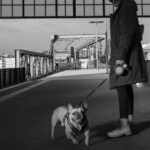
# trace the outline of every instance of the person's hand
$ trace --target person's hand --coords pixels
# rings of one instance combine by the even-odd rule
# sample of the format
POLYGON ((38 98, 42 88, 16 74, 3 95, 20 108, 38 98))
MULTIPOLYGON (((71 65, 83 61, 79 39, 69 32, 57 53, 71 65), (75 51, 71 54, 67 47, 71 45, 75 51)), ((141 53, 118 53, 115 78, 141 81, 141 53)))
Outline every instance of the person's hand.
POLYGON ((125 61, 123 60, 116 60, 116 65, 121 65, 125 63, 125 61))

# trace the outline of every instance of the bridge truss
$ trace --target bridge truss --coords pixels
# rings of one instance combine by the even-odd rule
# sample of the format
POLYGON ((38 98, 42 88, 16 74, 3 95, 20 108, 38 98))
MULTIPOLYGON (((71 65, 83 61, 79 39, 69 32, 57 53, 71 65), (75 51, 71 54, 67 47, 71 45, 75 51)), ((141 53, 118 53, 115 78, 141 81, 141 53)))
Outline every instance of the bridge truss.
MULTIPOLYGON (((6 19, 9 18, 100 18, 109 17, 109 16, 113 11, 113 7, 109 0, 0 0, 0 18, 6 19)), ((141 17, 150 17, 150 1, 148 0, 134 0, 137 2, 138 10, 138 16, 141 17)))

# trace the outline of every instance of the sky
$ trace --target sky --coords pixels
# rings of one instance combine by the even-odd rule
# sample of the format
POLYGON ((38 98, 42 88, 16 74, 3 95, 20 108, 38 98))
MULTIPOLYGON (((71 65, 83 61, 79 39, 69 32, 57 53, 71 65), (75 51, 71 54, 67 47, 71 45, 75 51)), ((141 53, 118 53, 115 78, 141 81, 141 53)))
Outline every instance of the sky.
MULTIPOLYGON (((6 54, 6 53, 10 54, 14 54, 14 50, 17 49, 21 49, 33 51, 40 52, 47 50, 49 50, 50 44, 50 35, 56 34, 60 35, 77 34, 95 34, 96 30, 96 28, 95 24, 90 24, 89 21, 98 20, 98 21, 103 20, 104 22, 103 24, 99 24, 98 27, 99 28, 98 33, 104 33, 106 28, 105 19, 1 19, 0 22, 0 54, 6 54)), ((150 43, 150 21, 149 17, 144 19, 140 19, 140 23, 144 24, 145 26, 144 36, 142 42, 145 43, 150 43)))
MULTIPOLYGON (((7 20, 3 19, 5 20, 0 20, 0 50, 2 54, 2 51, 8 53, 13 53, 14 49, 23 49, 40 52, 45 50, 49 50, 50 42, 50 35, 56 34, 60 35, 77 34, 95 34, 96 30, 96 26, 93 24, 88 23, 92 20, 90 19, 21 19, 16 20, 10 19, 7 20)), ((103 24, 98 26, 102 30, 98 32, 104 31, 105 29, 105 24, 103 24)))

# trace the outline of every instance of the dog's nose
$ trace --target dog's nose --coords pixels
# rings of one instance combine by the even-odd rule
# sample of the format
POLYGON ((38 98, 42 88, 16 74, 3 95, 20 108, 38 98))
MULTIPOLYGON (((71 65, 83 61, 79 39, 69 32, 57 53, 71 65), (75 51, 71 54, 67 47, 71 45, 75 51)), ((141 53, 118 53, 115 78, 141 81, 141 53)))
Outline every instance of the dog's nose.
POLYGON ((81 114, 77 114, 77 118, 80 119, 81 119, 81 114))

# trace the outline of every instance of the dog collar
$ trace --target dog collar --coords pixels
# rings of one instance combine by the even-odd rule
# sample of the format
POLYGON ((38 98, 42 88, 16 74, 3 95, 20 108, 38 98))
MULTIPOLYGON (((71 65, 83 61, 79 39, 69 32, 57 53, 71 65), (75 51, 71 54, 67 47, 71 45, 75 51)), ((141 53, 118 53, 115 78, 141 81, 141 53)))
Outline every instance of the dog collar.
POLYGON ((85 115, 83 117, 82 121, 79 123, 72 122, 74 123, 72 123, 69 118, 69 113, 67 113, 64 118, 64 122, 65 120, 66 119, 69 126, 74 133, 79 133, 83 131, 87 126, 87 119, 85 115))

